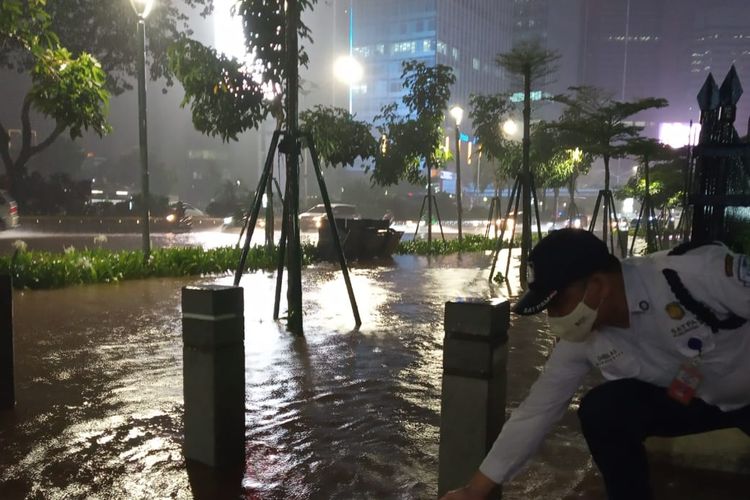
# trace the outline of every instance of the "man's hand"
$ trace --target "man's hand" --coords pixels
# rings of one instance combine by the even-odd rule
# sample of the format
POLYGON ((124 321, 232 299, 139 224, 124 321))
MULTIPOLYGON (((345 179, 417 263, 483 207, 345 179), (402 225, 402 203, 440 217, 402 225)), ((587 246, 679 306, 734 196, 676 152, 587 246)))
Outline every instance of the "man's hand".
POLYGON ((450 491, 443 496, 440 500, 485 500, 485 495, 480 495, 475 492, 471 490, 469 486, 465 486, 465 487, 458 489, 450 491))
POLYGON ((478 470, 468 484, 461 488, 446 493, 440 500, 484 500, 495 491, 497 491, 498 485, 492 481, 478 470))

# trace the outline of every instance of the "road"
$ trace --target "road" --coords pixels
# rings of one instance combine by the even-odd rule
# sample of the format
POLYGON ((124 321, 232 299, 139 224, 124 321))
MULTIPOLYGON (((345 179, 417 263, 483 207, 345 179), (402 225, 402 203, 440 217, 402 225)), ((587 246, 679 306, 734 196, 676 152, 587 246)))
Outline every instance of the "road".
MULTIPOLYGON (((91 232, 64 232, 36 231, 20 227, 15 229, 0 232, 0 255, 9 255, 14 253, 16 242, 23 241, 29 250, 62 252, 69 247, 79 249, 100 247, 112 250, 139 250, 141 246, 141 235, 137 233, 122 233, 102 234, 91 232)), ((239 228, 219 229, 181 233, 151 233, 152 248, 161 248, 183 246, 200 246, 206 249, 237 245, 239 238, 239 228)), ((413 239, 417 221, 397 221, 391 226, 396 230, 404 232, 403 240, 413 239)), ((487 221, 465 221, 464 226, 464 234, 485 234, 487 221)), ((457 237, 456 221, 444 221, 443 232, 446 238, 452 239, 457 237)), ((254 231, 252 242, 253 246, 263 244, 265 235, 261 227, 254 231)), ((303 241, 317 241, 317 231, 305 231, 300 234, 303 241)), ((426 239, 427 227, 423 222, 419 228, 419 236, 426 239)), ((434 223, 433 228, 433 238, 440 239, 440 227, 434 223)), ((275 241, 280 237, 280 231, 275 231, 275 241)))

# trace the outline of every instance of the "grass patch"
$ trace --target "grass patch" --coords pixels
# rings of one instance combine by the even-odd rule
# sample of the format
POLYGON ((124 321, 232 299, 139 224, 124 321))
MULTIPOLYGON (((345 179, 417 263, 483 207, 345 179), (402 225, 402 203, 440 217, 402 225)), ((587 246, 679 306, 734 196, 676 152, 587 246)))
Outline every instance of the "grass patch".
MULTIPOLYGON (((49 289, 82 284, 107 283, 152 277, 172 277, 226 274, 235 270, 239 261, 240 250, 231 246, 206 250, 199 247, 154 249, 148 262, 144 262, 142 251, 113 251, 102 249, 82 250, 68 249, 63 253, 59 253, 19 250, 14 257, 0 257, 0 269, 11 269, 14 288, 31 289, 49 289)), ((262 246, 250 248, 246 263, 246 270, 273 269, 277 266, 277 249, 269 250, 262 246)), ((316 257, 315 245, 302 244, 303 265, 311 263, 316 257)))
POLYGON ((453 239, 444 241, 438 236, 433 235, 433 240, 431 244, 428 244, 427 240, 422 239, 403 242, 399 244, 395 252, 396 254, 437 255, 444 255, 461 252, 476 252, 492 250, 496 249, 497 241, 498 240, 477 235, 467 235, 463 237, 463 241, 459 243, 458 239, 453 239))
MULTIPOLYGON (((0 257, 0 269, 9 269, 13 277, 13 287, 21 289, 50 289, 82 284, 109 283, 153 277, 177 277, 227 274, 235 271, 240 257, 240 250, 231 246, 205 250, 199 247, 187 247, 156 249, 152 251, 149 261, 144 263, 142 251, 113 251, 100 248, 79 250, 70 247, 62 253, 27 251, 24 242, 17 242, 17 251, 14 257, 0 257)), ((495 249, 496 240, 476 235, 466 235, 461 243, 456 239, 445 241, 435 238, 430 246, 425 240, 402 242, 396 250, 395 254, 443 255, 461 252, 481 252, 495 249)), ((269 250, 264 246, 256 246, 251 248, 246 261, 246 271, 276 269, 278 249, 269 250)), ((302 247, 303 266, 319 260, 315 244, 304 243, 302 247)))

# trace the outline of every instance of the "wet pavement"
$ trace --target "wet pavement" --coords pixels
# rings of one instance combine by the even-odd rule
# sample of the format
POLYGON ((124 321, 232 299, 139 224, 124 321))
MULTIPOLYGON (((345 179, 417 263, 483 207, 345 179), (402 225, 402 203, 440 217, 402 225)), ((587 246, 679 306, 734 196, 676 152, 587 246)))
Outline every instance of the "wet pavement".
MULTIPOLYGON (((487 282, 489 256, 482 254, 431 258, 400 255, 387 266, 353 268, 352 279, 364 325, 356 332, 341 275, 332 264, 315 265, 303 271, 306 337, 296 339, 271 319, 275 280, 271 273, 258 272, 245 275, 246 381, 246 466, 220 475, 198 466, 187 467, 182 454, 182 352, 180 314, 180 288, 193 283, 230 283, 230 278, 156 279, 46 291, 27 291, 15 293, 17 409, 0 413, 0 498, 88 498, 414 499, 436 498, 444 301, 459 297, 490 297, 509 293, 487 282)), ((504 499, 603 499, 603 492, 577 429, 576 399, 528 469, 505 488, 504 499)), ((515 319, 509 336, 508 399, 510 409, 518 404, 539 372, 552 343, 540 318, 515 319)), ((666 466, 654 467, 659 499, 745 499, 750 488, 747 478, 689 471, 666 466)))

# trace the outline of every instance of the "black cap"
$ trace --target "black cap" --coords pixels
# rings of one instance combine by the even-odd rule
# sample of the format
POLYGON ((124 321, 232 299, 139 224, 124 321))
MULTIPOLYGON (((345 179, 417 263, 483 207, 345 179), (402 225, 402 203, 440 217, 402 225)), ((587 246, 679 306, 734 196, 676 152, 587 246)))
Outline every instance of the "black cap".
POLYGON ((555 295, 570 285, 597 272, 610 268, 617 258, 610 254, 606 244, 590 232, 582 229, 566 228, 552 232, 541 240, 530 252, 528 264, 528 289, 513 307, 513 312, 522 315, 536 314, 544 310, 555 295))

